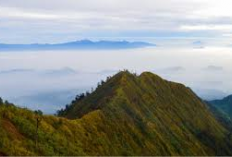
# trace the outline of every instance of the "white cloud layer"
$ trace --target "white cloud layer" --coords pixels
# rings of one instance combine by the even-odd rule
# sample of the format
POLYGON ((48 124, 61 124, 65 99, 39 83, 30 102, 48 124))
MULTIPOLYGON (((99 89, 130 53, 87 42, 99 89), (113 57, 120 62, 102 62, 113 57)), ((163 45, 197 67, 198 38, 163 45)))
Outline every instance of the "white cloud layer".
POLYGON ((223 0, 223 2, 218 0, 137 0, 139 1, 131 0, 59 0, 51 0, 47 1, 43 0, 22 0, 18 1, 14 0, 0 0, 0 42, 15 42, 19 41, 24 42, 48 42, 52 42, 72 39, 77 38, 87 38, 93 36, 97 37, 102 36, 110 36, 112 37, 125 35, 126 36, 146 36, 147 32, 160 33, 170 33, 170 37, 172 37, 173 33, 179 34, 188 32, 193 33, 189 36, 196 36, 196 31, 206 38, 210 34, 216 37, 229 37, 222 34, 231 34, 232 30, 232 12, 231 8, 232 4, 232 0, 223 0))

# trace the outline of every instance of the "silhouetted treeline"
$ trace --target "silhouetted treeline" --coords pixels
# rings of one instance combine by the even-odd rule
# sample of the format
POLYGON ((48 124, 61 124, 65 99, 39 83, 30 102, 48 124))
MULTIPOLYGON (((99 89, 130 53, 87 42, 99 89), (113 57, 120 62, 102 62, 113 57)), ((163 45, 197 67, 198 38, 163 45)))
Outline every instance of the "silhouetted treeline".
POLYGON ((13 105, 14 107, 14 104, 9 102, 6 100, 4 101, 0 96, 0 105, 13 105))

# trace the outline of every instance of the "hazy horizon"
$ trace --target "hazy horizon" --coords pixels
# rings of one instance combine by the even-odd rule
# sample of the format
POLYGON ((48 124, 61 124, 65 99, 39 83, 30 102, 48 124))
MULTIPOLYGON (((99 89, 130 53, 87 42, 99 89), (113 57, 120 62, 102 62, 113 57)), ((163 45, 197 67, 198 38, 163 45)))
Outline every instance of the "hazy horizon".
POLYGON ((126 69, 139 74, 144 71, 149 71, 155 73, 168 80, 182 83, 196 91, 200 96, 204 97, 220 98, 232 93, 232 77, 230 73, 232 65, 231 61, 232 57, 232 48, 212 48, 208 47, 202 48, 188 48, 184 47, 178 48, 173 48, 157 47, 153 48, 127 49, 119 50, 71 50, 49 51, 40 51, 0 52, 0 65, 1 69, 0 74, 0 96, 19 105, 32 108, 37 104, 39 109, 49 112, 54 111, 62 107, 71 101, 69 99, 80 93, 95 87, 101 80, 116 73, 120 70, 126 69), (45 97, 47 92, 47 97, 52 96, 55 98, 46 102, 48 98, 45 97), (62 94, 68 97, 61 100, 62 94), (64 104, 56 104, 58 100, 64 104), (38 104, 42 102, 44 96, 44 104, 38 104), (57 97, 54 96, 57 92, 57 97))

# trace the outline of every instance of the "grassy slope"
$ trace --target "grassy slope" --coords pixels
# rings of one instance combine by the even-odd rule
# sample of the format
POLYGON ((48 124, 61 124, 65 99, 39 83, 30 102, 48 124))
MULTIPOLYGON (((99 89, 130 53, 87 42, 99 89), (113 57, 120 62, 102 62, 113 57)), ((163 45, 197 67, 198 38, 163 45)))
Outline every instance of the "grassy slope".
POLYGON ((217 108, 225 113, 232 119, 232 95, 231 95, 227 97, 225 97, 225 98, 221 100, 216 100, 208 102, 213 105, 217 108))
POLYGON ((150 73, 144 73, 138 77, 126 72, 121 72, 102 85, 93 93, 74 105, 71 110, 66 113, 66 117, 73 119, 73 120, 51 116, 43 116, 39 132, 39 150, 35 150, 35 143, 34 145, 36 122, 34 113, 30 111, 10 106, 4 106, 0 107, 0 153, 10 155, 111 155, 231 155, 231 138, 229 133, 213 116, 206 106, 191 90, 180 84, 170 82, 166 81, 155 75, 150 73))

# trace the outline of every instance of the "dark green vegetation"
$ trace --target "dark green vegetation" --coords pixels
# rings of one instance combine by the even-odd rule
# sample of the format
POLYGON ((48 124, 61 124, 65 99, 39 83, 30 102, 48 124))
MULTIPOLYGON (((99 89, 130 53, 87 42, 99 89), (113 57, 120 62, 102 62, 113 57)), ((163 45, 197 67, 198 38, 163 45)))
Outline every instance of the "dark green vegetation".
POLYGON ((221 100, 216 100, 208 102, 220 110, 225 113, 231 118, 232 118, 232 95, 228 96, 221 100))
POLYGON ((126 71, 119 73, 103 82, 91 93, 80 95, 64 110, 57 112, 62 117, 50 116, 44 116, 39 112, 33 112, 26 109, 21 109, 11 105, 2 104, 0 108, 0 154, 7 155, 232 155, 232 139, 230 131, 219 118, 215 118, 209 107, 188 88, 181 84, 167 81, 154 74, 147 72, 137 76, 126 71), (39 127, 37 131, 37 123, 39 127))

